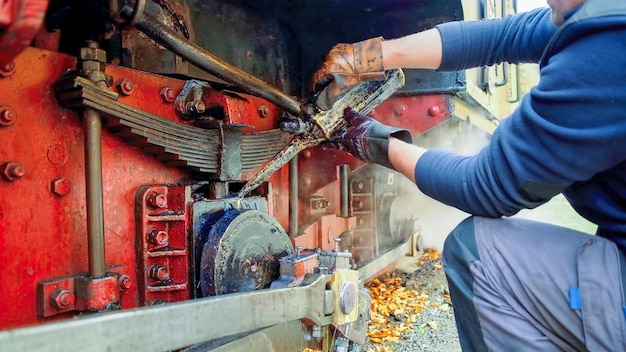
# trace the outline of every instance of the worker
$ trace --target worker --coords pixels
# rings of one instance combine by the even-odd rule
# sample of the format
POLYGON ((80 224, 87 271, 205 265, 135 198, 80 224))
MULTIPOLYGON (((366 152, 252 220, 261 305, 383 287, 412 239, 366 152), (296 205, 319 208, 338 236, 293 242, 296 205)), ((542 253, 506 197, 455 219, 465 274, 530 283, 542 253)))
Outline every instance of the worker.
POLYGON ((395 68, 415 68, 453 71, 502 63, 540 63, 540 80, 511 115, 501 121, 487 146, 474 156, 462 156, 443 149, 424 149, 410 143, 404 130, 382 124, 351 109, 344 112, 351 127, 331 139, 327 146, 345 150, 362 160, 392 167, 413 181, 426 195, 471 214, 454 229, 444 242, 443 257, 462 349, 470 351, 626 351, 626 313, 624 300, 626 232, 626 2, 609 0, 548 0, 549 8, 537 9, 496 20, 450 22, 425 31, 394 39, 371 38, 354 44, 336 44, 312 79, 320 107, 329 107, 349 89, 360 82, 379 78, 385 70, 395 68), (557 226, 513 217, 520 209, 537 207, 559 193, 563 194, 577 212, 598 226, 595 236, 557 226))

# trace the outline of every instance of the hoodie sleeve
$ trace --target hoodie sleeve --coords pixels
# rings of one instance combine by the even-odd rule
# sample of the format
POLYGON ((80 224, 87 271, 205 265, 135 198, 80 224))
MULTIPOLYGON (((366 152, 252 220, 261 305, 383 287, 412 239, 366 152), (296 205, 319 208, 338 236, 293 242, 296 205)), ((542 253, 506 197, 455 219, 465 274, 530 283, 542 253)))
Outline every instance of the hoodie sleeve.
POLYGON ((475 21, 464 21, 444 23, 437 26, 442 38, 443 50, 440 71, 455 71, 507 62, 515 64, 520 63, 537 63, 550 39, 557 29, 550 17, 551 9, 545 8, 508 16, 502 19, 475 21))
POLYGON ((493 134, 490 144, 474 156, 461 156, 445 150, 429 150, 420 158, 415 169, 416 184, 424 193, 440 201, 475 215, 495 217, 514 214, 524 208, 534 208, 566 189, 572 189, 626 162, 626 123, 624 103, 626 68, 626 30, 623 26, 603 30, 587 31, 550 58, 548 63, 541 70, 541 81, 523 100, 519 108, 509 117, 503 120, 493 134))

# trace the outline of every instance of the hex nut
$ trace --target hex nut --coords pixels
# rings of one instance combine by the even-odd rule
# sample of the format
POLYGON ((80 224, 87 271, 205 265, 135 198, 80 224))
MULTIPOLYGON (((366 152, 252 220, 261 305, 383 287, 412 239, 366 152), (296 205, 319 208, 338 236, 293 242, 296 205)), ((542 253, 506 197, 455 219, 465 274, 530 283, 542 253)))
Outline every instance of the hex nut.
POLYGON ((19 163, 15 162, 8 162, 1 166, 2 172, 7 181, 14 181, 24 176, 25 174, 25 170, 23 166, 19 163))
POLYGON ((161 193, 153 192, 148 195, 147 200, 148 205, 153 208, 166 208, 168 203, 166 194, 161 193))
POLYGON ((52 182, 52 186, 51 188, 53 193, 59 196, 64 196, 70 193, 72 188, 71 182, 65 178, 61 177, 61 178, 56 179, 52 182))
POLYGON ((57 309, 63 309, 68 307, 74 304, 75 299, 74 294, 67 289, 61 288, 57 288, 52 294, 50 298, 50 302, 52 306, 53 306, 57 309))
POLYGON ((125 78, 124 78, 117 85, 119 90, 122 95, 126 95, 127 96, 132 95, 135 89, 135 86, 133 82, 125 78))
POLYGON ((171 88, 169 87, 165 87, 161 89, 160 94, 161 97, 163 101, 167 103, 171 103, 175 101, 176 95, 175 91, 171 88))

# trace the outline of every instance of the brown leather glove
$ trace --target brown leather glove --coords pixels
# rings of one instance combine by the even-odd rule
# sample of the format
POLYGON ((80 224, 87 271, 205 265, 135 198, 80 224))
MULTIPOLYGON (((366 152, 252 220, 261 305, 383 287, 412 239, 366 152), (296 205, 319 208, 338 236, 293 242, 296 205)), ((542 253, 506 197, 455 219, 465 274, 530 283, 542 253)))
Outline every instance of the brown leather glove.
POLYGON ((346 151, 352 155, 368 163, 375 163, 394 169, 388 157, 389 141, 390 136, 397 138, 407 143, 412 143, 412 137, 408 130, 385 125, 366 115, 362 114, 351 108, 344 109, 344 118, 349 122, 350 126, 339 135, 322 145, 324 149, 332 148, 346 151))
POLYGON ((327 55, 325 61, 320 69, 313 74, 313 91, 317 96, 316 101, 316 105, 322 109, 327 110, 345 93, 350 89, 362 82, 368 81, 381 80, 385 79, 385 70, 383 65, 382 48, 383 37, 376 37, 352 44, 347 44, 341 43, 334 46, 327 55))

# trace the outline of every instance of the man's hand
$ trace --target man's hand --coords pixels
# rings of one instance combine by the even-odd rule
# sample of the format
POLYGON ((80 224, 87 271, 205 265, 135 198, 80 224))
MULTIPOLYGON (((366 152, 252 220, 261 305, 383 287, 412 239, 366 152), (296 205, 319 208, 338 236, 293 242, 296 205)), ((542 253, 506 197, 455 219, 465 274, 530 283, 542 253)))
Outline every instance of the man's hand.
POLYGON ((322 66, 313 76, 313 90, 317 95, 316 105, 325 110, 330 109, 335 102, 345 93, 350 89, 362 82, 368 81, 381 80, 385 78, 385 70, 383 65, 382 48, 382 37, 376 37, 352 44, 337 44, 328 53, 322 66))
POLYGON ((407 143, 412 144, 412 139, 410 131, 385 125, 380 123, 367 115, 362 114, 351 108, 347 108, 344 112, 344 116, 350 125, 347 129, 338 136, 325 143, 322 147, 326 148, 331 147, 337 149, 346 151, 352 155, 368 163, 376 163, 394 169, 388 157, 389 142, 389 137, 394 137, 407 143))

